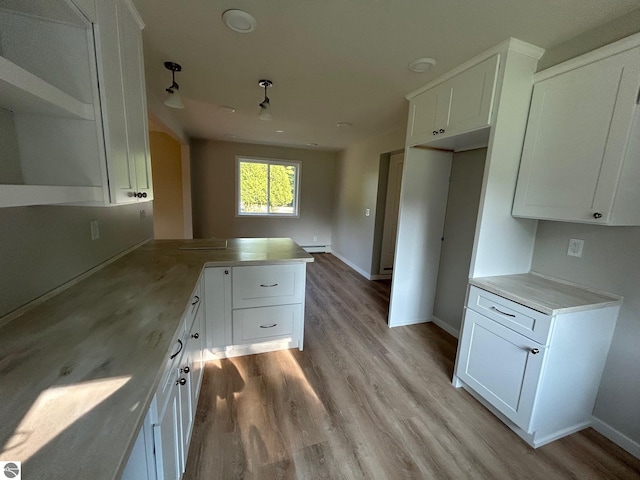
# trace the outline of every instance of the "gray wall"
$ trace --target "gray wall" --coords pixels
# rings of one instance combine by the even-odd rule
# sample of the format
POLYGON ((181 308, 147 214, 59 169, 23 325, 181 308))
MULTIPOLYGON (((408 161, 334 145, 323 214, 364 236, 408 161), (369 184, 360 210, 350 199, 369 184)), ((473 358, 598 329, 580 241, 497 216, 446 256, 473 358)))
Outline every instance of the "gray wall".
MULTIPOLYGON (((605 227, 557 222, 539 221, 532 265, 532 270, 614 293, 625 297, 602 380, 594 413, 597 418, 640 444, 640 314, 640 227, 605 227), (582 258, 566 256, 569 238, 583 239, 585 244, 582 258)), ((539 65, 542 69, 604 45, 620 38, 640 31, 640 8, 631 14, 600 27, 547 51, 539 65)))
POLYGON ((461 326, 474 239, 487 150, 483 148, 453 154, 451 175, 444 229, 444 240, 441 253, 434 307, 434 316, 449 326, 451 332, 459 332, 461 326))
POLYGON ((532 270, 624 296, 624 302, 618 320, 593 415, 640 444, 640 241, 640 227, 608 227, 545 221, 539 221, 532 265, 532 270), (585 240, 583 256, 579 258, 566 255, 570 238, 585 240))
POLYGON ((194 238, 265 237, 289 237, 302 246, 321 245, 332 245, 331 224, 332 220, 336 163, 336 154, 332 152, 250 144, 201 140, 194 140, 191 144, 191 164, 194 238), (301 160, 300 211, 299 218, 254 218, 236 216, 236 155, 286 160, 301 160))
POLYGON ((112 208, 43 206, 6 208, 0 208, 0 317, 57 287, 132 246, 153 236, 152 202, 112 208), (90 220, 99 220, 100 239, 91 241, 90 220), (146 217, 144 222, 140 222, 139 210, 145 210, 146 217))
POLYGON ((340 153, 337 169, 336 179, 335 212, 333 224, 332 249, 339 256, 348 262, 361 273, 368 276, 379 273, 373 270, 372 264, 377 213, 378 208, 384 210, 384 202, 378 205, 378 191, 381 155, 387 153, 403 149, 405 141, 405 127, 364 141, 349 147, 340 153), (365 208, 370 208, 370 216, 365 216, 365 208))

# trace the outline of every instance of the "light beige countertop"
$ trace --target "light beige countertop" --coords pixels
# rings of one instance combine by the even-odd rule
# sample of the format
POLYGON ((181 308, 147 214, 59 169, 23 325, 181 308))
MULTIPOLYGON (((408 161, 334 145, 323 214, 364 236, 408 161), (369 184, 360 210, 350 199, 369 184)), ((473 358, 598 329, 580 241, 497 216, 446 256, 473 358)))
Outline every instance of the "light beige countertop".
POLYGON ((112 479, 120 476, 153 397, 184 314, 203 266, 227 266, 301 262, 312 262, 313 258, 290 239, 229 239, 225 250, 179 250, 184 241, 152 241, 127 254, 0 327, 0 460, 21 461, 24 479, 112 479))
POLYGON ((609 293, 596 291, 573 283, 541 275, 534 272, 524 274, 474 278, 469 280, 470 284, 548 315, 574 312, 622 304, 622 297, 609 293))

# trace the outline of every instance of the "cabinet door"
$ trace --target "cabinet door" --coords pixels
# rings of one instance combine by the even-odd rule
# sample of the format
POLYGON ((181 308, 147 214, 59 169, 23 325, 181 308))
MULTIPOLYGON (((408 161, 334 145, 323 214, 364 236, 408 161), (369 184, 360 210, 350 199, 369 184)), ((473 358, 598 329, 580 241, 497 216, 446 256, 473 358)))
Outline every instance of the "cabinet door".
POLYGON ((440 127, 445 130, 444 134, 451 135, 488 126, 490 125, 494 94, 499 62, 499 55, 495 55, 454 77, 448 82, 451 90, 451 98, 448 117, 446 126, 440 127))
POLYGON ((189 343, 189 347, 191 359, 191 371, 190 373, 192 385, 191 392, 192 397, 191 401, 194 413, 197 407, 199 392, 204 371, 203 368, 203 359, 204 341, 205 337, 204 332, 204 308, 200 307, 190 333, 189 343))
POLYGON ((423 93, 412 99, 410 107, 410 117, 409 122, 410 128, 408 140, 409 144, 413 145, 425 143, 438 135, 438 129, 446 127, 448 120, 449 107, 451 95, 451 90, 450 85, 445 82, 423 93))
POLYGON ((180 462, 180 473, 184 472, 188 451, 189 442, 194 419, 192 402, 191 400, 192 396, 191 391, 193 387, 191 368, 192 364, 189 351, 187 351, 183 357, 180 371, 178 389, 178 409, 180 420, 180 433, 179 440, 180 462))
POLYGON ((205 313, 206 347, 210 349, 222 348, 228 345, 232 345, 231 318, 231 267, 207 267, 205 270, 204 283, 205 281, 205 313))
POLYGON ((122 68, 128 147, 129 167, 132 176, 135 180, 136 193, 146 194, 145 200, 151 200, 153 195, 147 121, 144 72, 144 60, 143 56, 141 28, 126 2, 118 0, 118 21, 120 40, 120 53, 122 68))
POLYGON ((180 447, 181 445, 181 437, 179 411, 178 389, 176 385, 173 390, 169 400, 159 419, 158 423, 154 425, 154 439, 156 458, 156 470, 158 480, 179 480, 182 472, 180 447))
POLYGON ((529 432, 534 403, 546 348, 470 309, 465 309, 465 314, 459 357, 456 366, 456 376, 466 383, 482 397, 522 429, 529 432))
POLYGON ((535 85, 527 128, 513 210, 514 215, 534 218, 604 224, 608 223, 612 209, 618 180, 632 123, 640 79, 640 48, 636 48, 611 57, 582 66, 542 81, 535 85))

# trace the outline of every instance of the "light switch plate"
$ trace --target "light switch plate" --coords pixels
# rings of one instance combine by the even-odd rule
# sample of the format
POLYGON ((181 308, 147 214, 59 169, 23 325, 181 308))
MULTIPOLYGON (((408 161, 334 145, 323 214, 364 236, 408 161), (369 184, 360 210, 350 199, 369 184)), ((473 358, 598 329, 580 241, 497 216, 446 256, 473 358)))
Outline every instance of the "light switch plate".
POLYGON ((572 256, 578 257, 582 257, 582 255, 584 244, 584 240, 578 239, 570 239, 568 248, 567 255, 572 256))

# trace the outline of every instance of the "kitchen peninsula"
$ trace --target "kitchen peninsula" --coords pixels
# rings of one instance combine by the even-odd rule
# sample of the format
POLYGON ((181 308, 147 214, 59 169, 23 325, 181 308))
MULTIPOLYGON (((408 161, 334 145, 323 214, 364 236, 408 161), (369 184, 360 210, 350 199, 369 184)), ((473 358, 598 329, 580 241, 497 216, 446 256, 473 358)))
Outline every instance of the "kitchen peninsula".
POLYGON ((182 353, 182 338, 204 338, 205 332, 189 332, 190 324, 197 315, 204 315, 205 331, 210 318, 204 312, 202 295, 207 296, 202 280, 205 270, 297 265, 301 269, 314 259, 290 239, 229 239, 223 249, 180 249, 184 241, 151 241, 139 247, 0 327, 0 460, 21 461, 25 478, 120 478, 151 406, 156 408, 159 416, 163 405, 156 405, 156 391, 183 356, 196 357, 192 349, 182 353))

